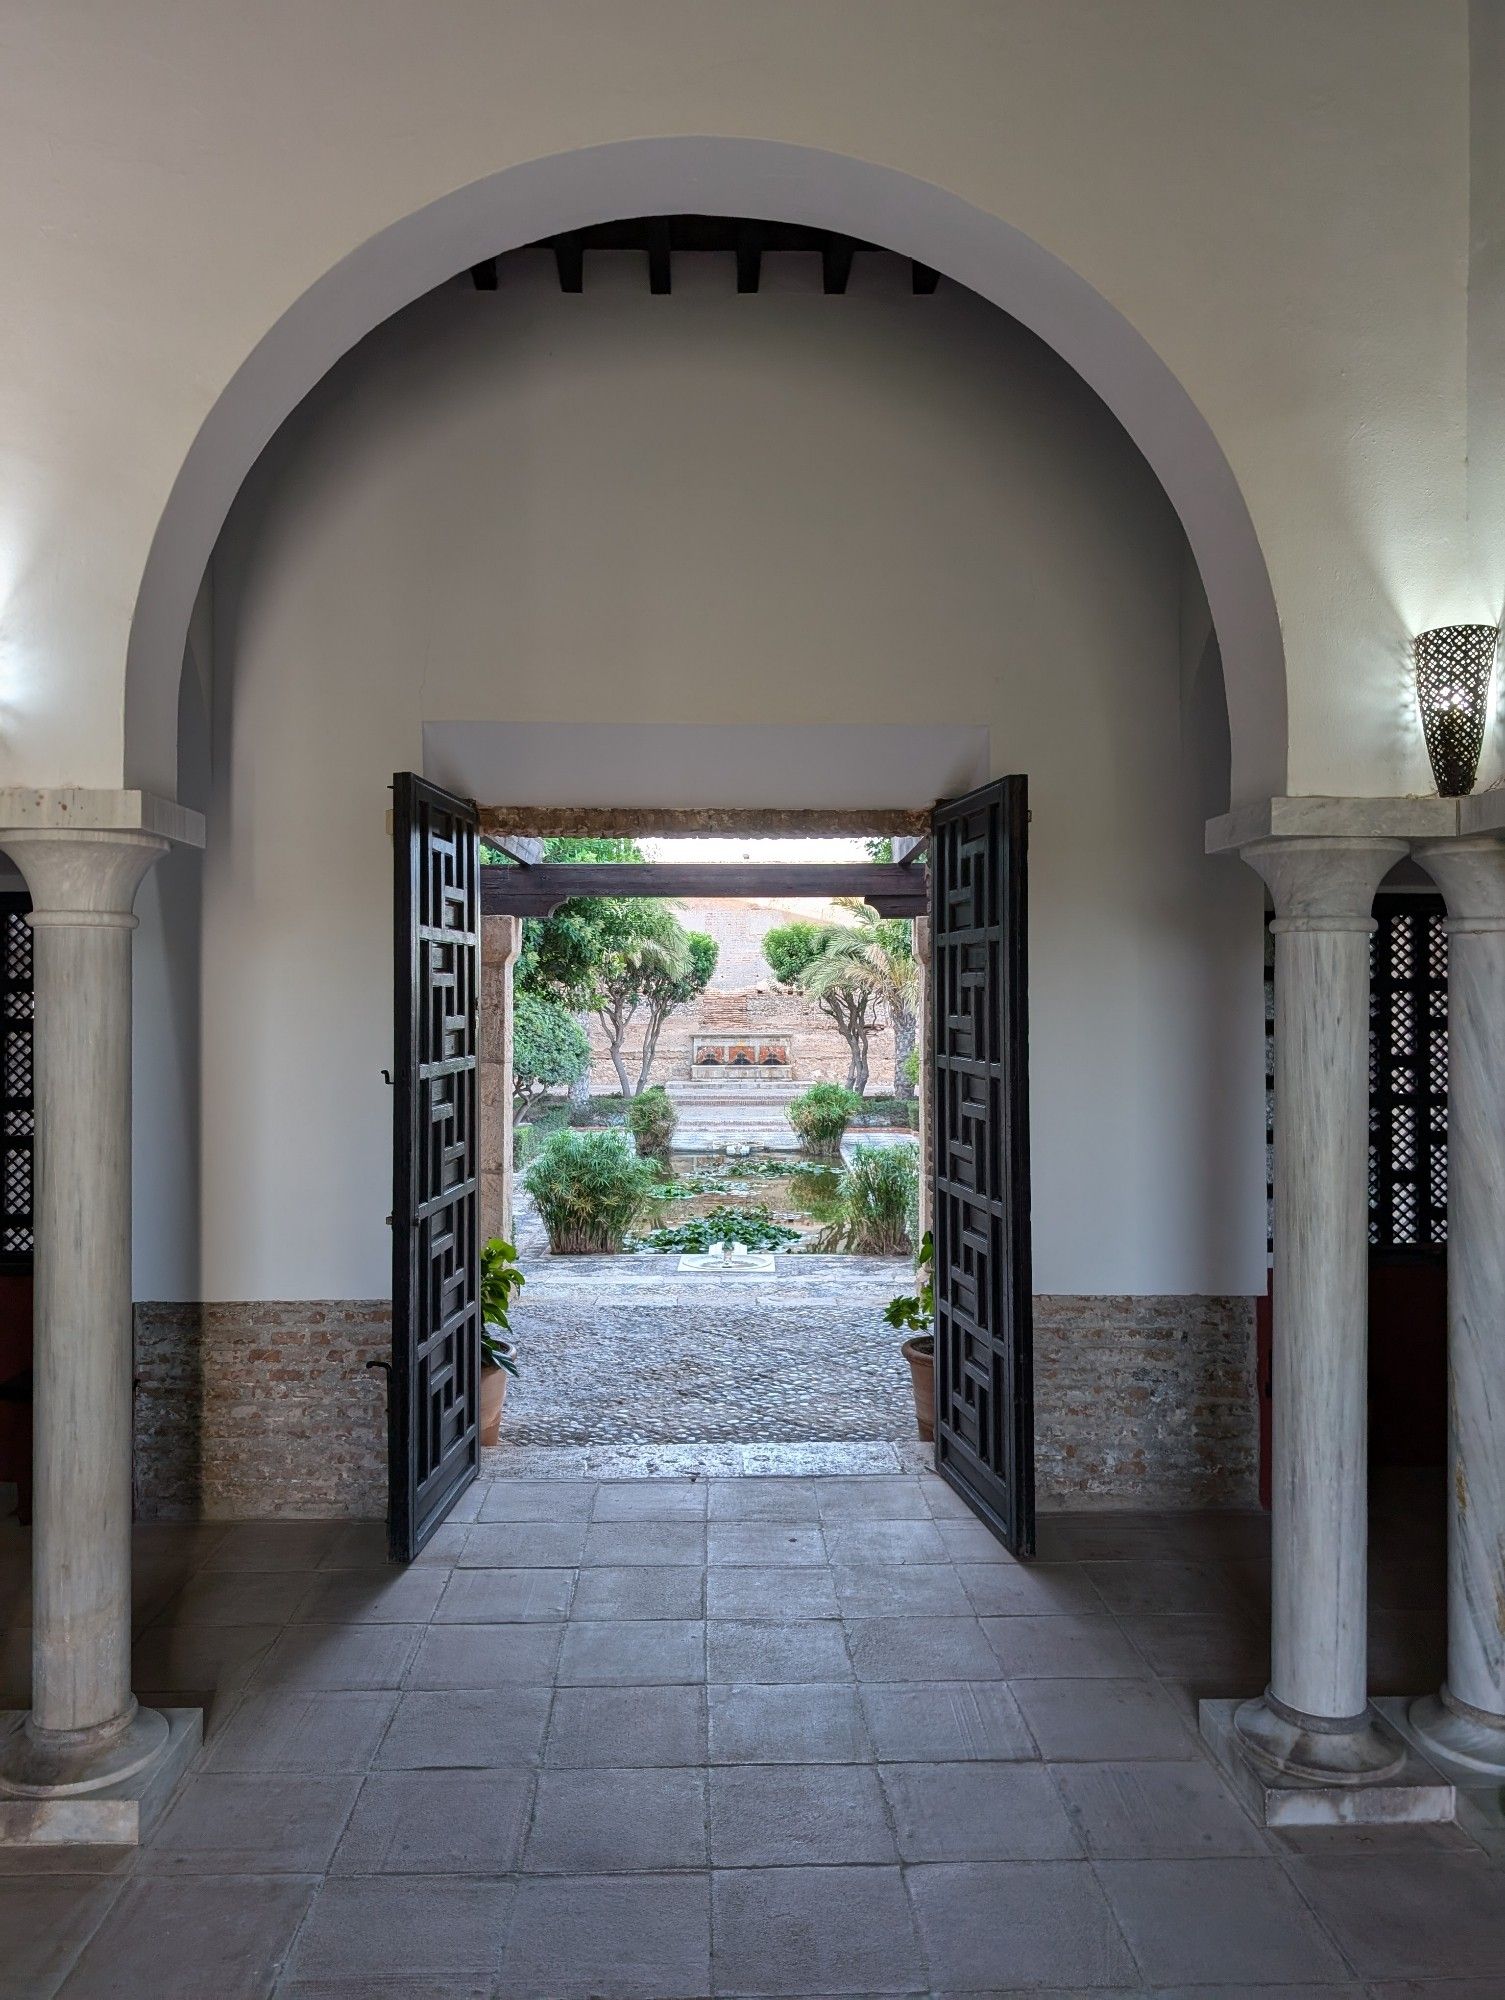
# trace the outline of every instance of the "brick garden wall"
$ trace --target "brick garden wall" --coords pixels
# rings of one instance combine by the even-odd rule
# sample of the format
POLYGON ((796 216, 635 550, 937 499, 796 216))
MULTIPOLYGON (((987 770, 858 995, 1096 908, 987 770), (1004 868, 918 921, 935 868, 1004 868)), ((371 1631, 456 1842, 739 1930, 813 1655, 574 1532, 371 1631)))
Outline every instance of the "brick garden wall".
MULTIPOLYGON (((365 1365, 390 1353, 390 1308, 385 1300, 136 1307, 136 1491, 142 1519, 380 1517, 386 1506, 386 1377, 365 1365)), ((1035 1298, 1035 1337, 1038 1490, 1042 1504, 1079 1508, 1244 1505, 1256 1498, 1257 1435, 1253 1377, 1253 1301, 1193 1297, 1035 1298)))

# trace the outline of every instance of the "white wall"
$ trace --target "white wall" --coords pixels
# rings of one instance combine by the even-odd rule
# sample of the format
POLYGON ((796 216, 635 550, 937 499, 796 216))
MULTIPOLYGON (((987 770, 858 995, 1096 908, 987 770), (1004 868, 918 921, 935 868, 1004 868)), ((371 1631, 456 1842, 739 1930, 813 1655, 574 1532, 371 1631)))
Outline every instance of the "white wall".
MULTIPOLYGON (((391 771, 419 764, 424 721, 948 724, 989 730, 994 770, 1029 773, 1034 807, 1031 926, 1037 1286, 1051 1292, 1250 1292, 1263 1288, 1260 889, 1246 869, 1201 856, 1201 822, 1226 785, 1226 723, 1180 530, 1157 486, 1113 422, 1059 361, 991 308, 953 288, 912 298, 902 266, 860 258, 849 297, 824 298, 804 260, 771 261, 759 296, 735 297, 729 266, 678 260, 672 298, 651 298, 636 260, 595 261, 583 296, 562 297, 541 253, 482 295, 457 282, 378 331, 325 381, 267 450, 215 555, 214 780, 204 867, 202 1296, 216 1298, 377 1296, 388 1289, 391 854, 382 823, 391 771)), ((170 1296, 175 1272, 146 1218, 138 1245, 137 1296, 170 1296)))

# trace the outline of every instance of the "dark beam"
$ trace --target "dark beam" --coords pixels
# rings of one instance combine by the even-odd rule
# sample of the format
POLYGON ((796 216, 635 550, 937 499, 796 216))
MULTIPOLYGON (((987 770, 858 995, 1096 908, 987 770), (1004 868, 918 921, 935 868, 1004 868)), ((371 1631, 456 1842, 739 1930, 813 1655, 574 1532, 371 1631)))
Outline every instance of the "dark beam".
POLYGON ((758 224, 746 223, 739 229, 736 246, 737 293, 753 294, 759 290, 764 232, 758 224))
POLYGON ((893 861, 906 867, 911 867, 924 859, 928 843, 926 835, 896 836, 891 843, 893 861))
POLYGON ((869 902, 884 915, 922 916, 928 909, 928 882, 923 870, 892 863, 682 863, 678 861, 640 864, 549 863, 523 869, 481 867, 481 907, 484 914, 544 916, 574 897, 748 898, 781 897, 850 898, 869 902))
POLYGON ((583 262, 584 246, 577 233, 565 232, 551 239, 562 293, 578 294, 583 292, 583 262))
POLYGON ((481 806, 479 810, 480 830, 489 835, 522 834, 542 836, 691 836, 696 835, 825 837, 849 835, 859 837, 923 835, 930 831, 930 808, 828 808, 580 806, 481 806))
POLYGON ((482 261, 471 267, 471 275, 474 287, 477 291, 494 291, 498 289, 498 260, 494 257, 482 261))
POLYGON ((852 265, 855 245, 852 240, 843 236, 832 234, 825 241, 822 248, 823 292, 828 295, 840 295, 846 292, 852 265))
POLYGON ((500 835, 486 834, 485 837, 490 845, 504 853, 514 862, 523 866, 535 866, 544 860, 546 852, 546 842, 540 838, 520 835, 500 835))
POLYGON ((914 294, 928 295, 936 292, 939 276, 939 272, 919 262, 913 262, 911 268, 912 290, 914 294))
POLYGON ((648 223, 647 230, 650 294, 667 295, 671 292, 672 270, 670 225, 667 218, 654 218, 648 223))

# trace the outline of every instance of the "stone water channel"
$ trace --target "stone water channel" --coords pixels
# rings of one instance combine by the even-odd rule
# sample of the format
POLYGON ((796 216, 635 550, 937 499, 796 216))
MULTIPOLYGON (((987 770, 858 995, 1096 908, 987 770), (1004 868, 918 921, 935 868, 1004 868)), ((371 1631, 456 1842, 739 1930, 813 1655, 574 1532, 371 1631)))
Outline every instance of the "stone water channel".
MULTIPOLYGON (((798 1445, 913 1440, 915 1427, 909 1379, 898 1336, 881 1318, 886 1301, 914 1284, 911 1259, 824 1253, 814 1248, 829 1227, 837 1169, 798 1157, 755 1151, 674 1155, 680 1198, 661 1200, 642 1227, 703 1216, 718 1207, 765 1210, 798 1234, 798 1243, 775 1252, 771 1274, 736 1276, 681 1269, 679 1252, 644 1251, 612 1257, 554 1257, 524 1188, 518 1188, 517 1236, 527 1283, 513 1315, 522 1377, 510 1386, 500 1442, 504 1449, 673 1445, 798 1445)), ((912 1143, 907 1135, 864 1134, 861 1142, 912 1143)))

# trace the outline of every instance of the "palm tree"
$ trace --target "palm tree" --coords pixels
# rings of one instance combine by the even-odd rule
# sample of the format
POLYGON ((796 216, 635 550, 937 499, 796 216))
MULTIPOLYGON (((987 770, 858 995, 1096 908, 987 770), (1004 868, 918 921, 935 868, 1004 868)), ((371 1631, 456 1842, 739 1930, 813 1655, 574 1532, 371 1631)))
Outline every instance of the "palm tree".
MULTIPOLYGON (((830 997, 845 996, 849 1007, 860 998, 868 998, 887 1012, 894 1034, 893 1095, 903 1100, 915 1095, 906 1064, 915 1046, 919 969, 913 953, 913 929, 910 919, 883 918, 867 904, 845 901, 855 920, 851 926, 834 927, 800 980, 803 991, 824 1002, 830 997)), ((860 1059, 861 1082, 849 1079, 850 1087, 861 1091, 866 1084, 866 1039, 864 1035, 860 1059)))

